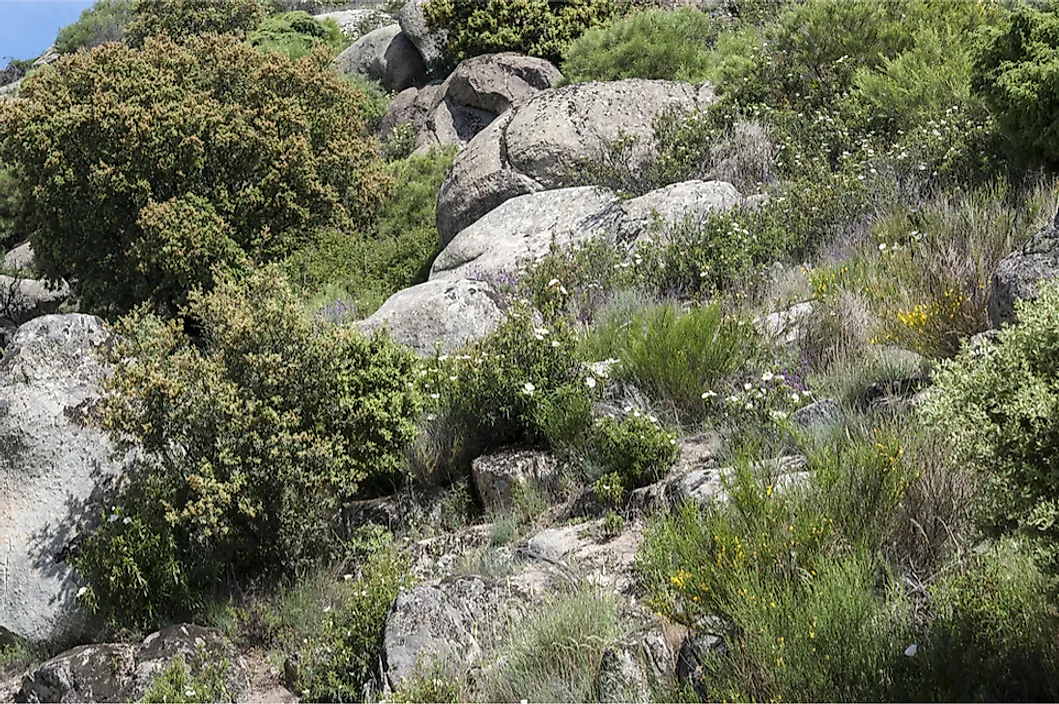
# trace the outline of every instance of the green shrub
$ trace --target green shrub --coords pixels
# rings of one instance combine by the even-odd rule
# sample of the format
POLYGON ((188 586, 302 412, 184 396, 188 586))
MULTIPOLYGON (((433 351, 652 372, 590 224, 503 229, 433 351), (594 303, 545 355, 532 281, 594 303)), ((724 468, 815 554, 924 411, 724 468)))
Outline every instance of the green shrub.
POLYGON ((127 490, 101 519, 98 527, 86 538, 84 546, 72 557, 71 564, 87 586, 79 594, 81 602, 93 613, 100 615, 110 628, 150 628, 169 616, 186 616, 205 604, 204 585, 196 580, 195 566, 188 564, 185 547, 181 542, 179 533, 167 518, 162 506, 171 496, 158 480, 144 480, 127 490))
POLYGON ((508 51, 514 51, 546 59, 557 65, 567 45, 590 28, 607 22, 616 14, 615 0, 572 0, 560 3, 537 0, 432 0, 423 9, 428 26, 448 33, 444 52, 453 64, 476 55, 508 51))
MULTIPOLYGON (((360 108, 366 132, 374 134, 378 131, 379 125, 387 113, 390 99, 388 93, 379 82, 374 81, 359 73, 342 75, 345 81, 363 94, 363 99, 360 108)), ((439 148, 439 153, 443 153, 446 148, 439 148)))
POLYGON ((125 33, 125 27, 130 18, 133 0, 96 0, 92 6, 81 12, 77 21, 62 28, 59 32, 55 42, 55 48, 61 54, 69 54, 81 49, 91 49, 105 42, 123 40, 125 33))
POLYGON ((639 273, 633 268, 623 265, 626 255, 603 237, 598 237, 566 247, 551 246, 548 255, 528 264, 527 270, 517 285, 516 292, 529 301, 549 319, 557 317, 587 322, 592 321, 600 309, 608 305, 613 295, 625 289, 640 288, 639 273))
POLYGON ((954 106, 965 106, 977 113, 981 112, 980 106, 970 98, 970 81, 972 61, 972 43, 949 27, 927 27, 913 35, 913 47, 893 58, 884 58, 879 68, 860 68, 852 77, 853 98, 873 121, 883 120, 885 129, 892 133, 902 130, 907 131, 954 106))
POLYGON ((176 41, 182 42, 194 37, 210 33, 231 34, 241 38, 259 26, 264 16, 264 8, 260 0, 226 0, 222 3, 211 0, 134 0, 131 9, 131 17, 126 27, 126 37, 130 45, 137 47, 143 46, 147 38, 165 35, 176 41))
POLYGON ((1057 621, 1048 583, 1026 558, 1018 543, 1003 541, 999 545, 970 557, 954 571, 932 585, 929 621, 912 660, 914 676, 907 678, 915 686, 907 692, 907 700, 934 701, 1049 701, 1055 699, 1059 685, 1059 653, 1055 640, 1057 621))
POLYGON ((116 371, 106 382, 107 398, 101 409, 101 423, 120 449, 141 448, 144 459, 100 531, 88 536, 74 564, 88 585, 85 601, 113 618, 148 623, 159 613, 179 609, 228 571, 240 575, 298 570, 333 551, 331 520, 337 507, 364 487, 391 487, 403 464, 402 450, 413 437, 418 399, 409 387, 415 358, 383 335, 366 338, 351 328, 314 325, 301 316, 297 298, 275 268, 264 268, 242 282, 224 278, 210 294, 193 292, 185 315, 201 326, 201 340, 190 340, 177 325, 139 311, 119 324, 121 339, 112 352, 116 371), (153 547, 147 552, 134 541, 153 547))
POLYGON ((680 80, 694 83, 705 79, 711 54, 712 43, 719 30, 717 21, 704 12, 688 7, 675 12, 658 10, 637 13, 616 21, 606 28, 592 28, 568 45, 563 55, 563 75, 570 82, 605 81, 634 78, 680 80))
POLYGON ((298 645, 300 654, 296 687, 308 701, 337 702, 363 702, 365 686, 373 682, 378 669, 387 614, 398 592, 411 585, 408 561, 390 547, 376 552, 367 558, 357 579, 346 581, 337 594, 337 602, 332 604, 323 616, 321 634, 298 645))
POLYGON ((620 421, 608 416, 601 417, 594 424, 588 442, 587 454, 595 475, 612 478, 604 487, 597 482, 596 497, 613 499, 621 497, 623 490, 632 491, 662 479, 679 455, 675 435, 665 431, 653 417, 635 411, 620 421))
POLYGON ((464 686, 458 674, 447 672, 439 664, 415 673, 414 677, 403 682, 400 691, 387 694, 380 699, 380 704, 458 704, 468 700, 464 694, 464 686))
MULTIPOLYGON (((948 72, 964 83, 967 75, 960 72, 964 54, 980 27, 996 24, 1004 13, 993 4, 954 0, 910 0, 898 3, 851 3, 840 0, 812 0, 802 3, 791 3, 759 32, 742 30, 740 41, 718 41, 720 90, 745 106, 763 102, 773 106, 824 107, 853 89, 856 75, 881 70, 921 40, 932 41, 931 31, 953 40, 944 50, 944 65, 931 66, 939 74, 920 77, 920 85, 907 87, 923 96, 923 89, 948 72)), ((900 98, 907 103, 909 95, 900 98)))
POLYGON ((358 317, 368 316, 393 293, 426 280, 430 266, 438 251, 438 239, 435 217, 437 194, 454 158, 455 149, 445 148, 391 163, 385 168, 396 184, 393 197, 382 203, 375 226, 356 236, 334 230, 323 233, 316 244, 293 255, 285 265, 292 279, 300 284, 318 305, 332 302, 336 296, 351 302, 358 317))
POLYGON ((19 230, 16 219, 19 211, 20 197, 17 179, 12 170, 0 164, 0 248, 7 248, 18 243, 23 234, 19 230))
POLYGON ((1059 158, 1059 127, 1054 118, 1059 106, 1059 9, 1036 9, 1023 5, 1015 12, 1006 28, 992 31, 975 61, 973 81, 973 90, 983 98, 1003 131, 1016 144, 1023 156, 1033 161, 1056 162, 1059 158))
POLYGON ((436 401, 437 412, 459 435, 456 441, 470 459, 484 451, 507 445, 526 444, 547 444, 550 430, 560 427, 568 438, 580 430, 566 420, 572 418, 587 424, 584 399, 596 396, 577 352, 577 338, 570 326, 559 320, 547 328, 535 322, 532 312, 523 307, 515 307, 496 330, 457 356, 441 355, 427 368, 421 371, 422 390, 436 401))
POLYGON ((211 266, 274 261, 314 241, 320 227, 370 226, 391 184, 377 155, 377 145, 363 134, 361 95, 326 66, 322 56, 294 62, 277 54, 262 54, 232 38, 210 35, 182 46, 168 39, 149 40, 141 51, 113 43, 63 59, 62 70, 39 72, 23 87, 22 99, 2 105, 3 157, 19 173, 25 197, 21 206, 41 271, 49 277, 73 277, 82 282, 83 303, 90 311, 128 310, 146 299, 168 313, 180 305, 190 287, 207 282, 211 266))
POLYGON ((621 622, 614 596, 586 587, 552 596, 527 615, 523 624, 510 632, 506 641, 492 654, 504 667, 491 669, 478 684, 477 695, 484 701, 597 701, 594 686, 604 650, 621 634, 621 622))
POLYGON ((204 651, 200 650, 188 663, 182 655, 176 658, 155 677, 150 686, 138 701, 148 703, 236 702, 237 693, 230 690, 226 680, 230 664, 225 659, 217 660, 212 658, 204 651))
POLYGON ((601 320, 586 342, 593 357, 600 359, 615 358, 620 361, 612 373, 618 378, 628 380, 658 403, 688 418, 700 416, 705 405, 704 395, 727 381, 734 372, 753 358, 757 345, 752 326, 724 317, 718 304, 682 311, 675 303, 650 306, 627 315, 601 320))
POLYGON ((268 17, 254 30, 248 35, 247 40, 250 45, 260 49, 282 53, 294 59, 306 56, 318 47, 325 46, 331 56, 338 55, 347 44, 341 29, 332 18, 320 21, 304 12, 291 12, 268 17))
POLYGON ((1056 431, 1059 399, 1055 384, 1055 371, 1059 366, 1059 346, 1054 332, 1059 324, 1059 286, 1042 284, 1037 302, 1016 305, 1020 324, 1002 329, 995 344, 980 357, 966 350, 936 373, 937 392, 926 405, 927 417, 939 428, 957 453, 956 461, 984 474, 988 486, 982 493, 982 509, 986 528, 995 534, 1018 533, 1027 536, 1039 554, 1044 569, 1053 572, 1059 569, 1059 509, 1055 500, 1059 435, 1056 431))
POLYGON ((613 471, 604 474, 597 479, 593 485, 593 494, 596 500, 604 505, 619 506, 623 503, 626 489, 623 477, 621 471, 613 471))

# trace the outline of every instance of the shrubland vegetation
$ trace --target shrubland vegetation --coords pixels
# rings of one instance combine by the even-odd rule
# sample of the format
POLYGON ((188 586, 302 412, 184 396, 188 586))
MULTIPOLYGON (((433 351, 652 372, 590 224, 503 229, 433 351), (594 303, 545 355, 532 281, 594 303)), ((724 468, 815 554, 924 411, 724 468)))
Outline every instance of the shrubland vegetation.
POLYGON ((34 189, 23 193, 23 208, 41 272, 54 277, 75 277, 81 281, 84 306, 94 311, 126 311, 145 301, 174 313, 192 288, 209 284, 212 266, 238 267, 281 259, 316 240, 322 228, 369 227, 392 186, 373 140, 364 134, 361 93, 325 67, 322 55, 295 61, 276 53, 260 53, 228 36, 208 35, 178 43, 171 38, 148 39, 140 51, 115 42, 64 59, 60 70, 41 72, 22 89, 25 100, 5 104, 2 114, 4 157, 34 189))
MULTIPOLYGON (((968 350, 968 338, 987 329, 988 282, 997 264, 1056 213, 1055 60, 1059 9, 962 0, 747 2, 716 10, 640 11, 634 4, 432 0, 427 21, 447 30, 449 59, 509 49, 560 61, 568 81, 652 78, 713 81, 720 100, 704 112, 663 114, 655 124, 656 152, 625 136, 591 162, 570 165, 571 183, 607 186, 626 198, 690 178, 727 180, 756 201, 701 219, 659 225, 635 252, 602 239, 554 250, 522 274, 495 281, 509 312, 497 331, 455 353, 417 360, 382 334, 364 338, 351 326, 396 291, 422 281, 438 249, 434 202, 455 153, 384 154, 369 133, 386 106, 378 90, 341 79, 326 63, 345 40, 289 3, 267 20, 256 3, 202 4, 180 14, 175 3, 101 1, 62 40, 87 49, 123 25, 130 44, 96 46, 26 80, 21 100, 1 107, 0 246, 11 245, 16 220, 31 238, 44 274, 78 279, 83 308, 108 315, 121 334, 97 418, 122 448, 144 447, 140 465, 73 558, 88 603, 115 628, 140 628, 206 613, 228 597, 237 637, 301 657, 297 687, 310 700, 355 700, 373 689, 386 610, 410 579, 402 538, 370 527, 343 541, 332 526, 340 505, 430 477, 456 478, 439 531, 476 518, 465 484, 471 459, 508 445, 549 449, 565 466, 556 492, 520 492, 508 513, 489 515, 491 547, 514 545, 558 500, 590 494, 610 536, 641 520, 647 526, 636 564, 637 592, 653 611, 689 629, 706 655, 678 693, 699 700, 1054 700, 1059 693, 1055 583, 1055 340, 1059 287, 1046 287, 990 345, 968 350), (680 437, 716 433, 727 502, 677 506, 642 518, 630 509, 630 493, 664 477, 678 458, 680 437), (787 342, 766 333, 763 318, 805 301, 812 304, 787 342), (834 414, 808 428, 799 410, 832 398, 834 414), (792 454, 805 456, 804 470, 780 471, 792 454)), ((628 627, 611 597, 580 587, 558 596, 486 655, 506 665, 470 683, 463 673, 432 672, 393 700, 592 700, 601 653, 628 627)), ((483 557, 468 570, 503 571, 483 557)))
POLYGON ((502 51, 515 51, 557 62, 568 44, 591 27, 604 23, 616 15, 617 7, 615 0, 573 0, 569 2, 556 3, 545 0, 488 0, 484 3, 477 0, 433 0, 426 5, 425 16, 429 26, 448 33, 444 52, 453 65, 464 59, 481 54, 502 51))
POLYGON ((348 44, 340 28, 333 19, 318 21, 305 12, 299 11, 274 15, 265 19, 248 35, 247 40, 252 46, 265 50, 279 52, 296 59, 307 55, 319 47, 324 47, 329 54, 337 56, 348 44))
POLYGON ((185 314, 198 322, 201 338, 189 338, 178 324, 139 310, 119 323, 122 340, 113 350, 115 369, 100 419, 122 448, 142 447, 143 461, 100 527, 85 542, 73 562, 88 584, 85 601, 112 618, 148 626, 158 616, 192 611, 228 569, 240 574, 298 571, 329 555, 335 543, 331 521, 342 501, 365 489, 384 490, 401 468, 402 448, 412 439, 418 401, 406 384, 413 367, 413 356, 381 334, 368 339, 349 327, 315 323, 303 316, 294 293, 273 267, 237 280, 224 277, 210 293, 192 292, 185 314))
POLYGON ((132 0, 97 0, 93 5, 82 12, 78 20, 60 30, 55 42, 55 49, 62 54, 69 54, 81 49, 89 50, 101 44, 111 41, 119 41, 125 37, 125 30, 135 4, 132 0))
POLYGON ((209 0, 135 0, 131 10, 131 17, 125 30, 128 43, 134 47, 141 47, 148 38, 164 35, 179 42, 209 33, 234 35, 240 38, 257 28, 264 16, 264 5, 258 0, 230 0, 220 3, 209 0))

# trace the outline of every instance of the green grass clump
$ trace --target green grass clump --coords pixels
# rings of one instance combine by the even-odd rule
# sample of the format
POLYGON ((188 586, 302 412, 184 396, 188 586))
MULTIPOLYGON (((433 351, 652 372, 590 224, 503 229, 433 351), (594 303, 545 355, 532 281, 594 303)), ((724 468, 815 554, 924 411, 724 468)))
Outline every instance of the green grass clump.
POLYGON ((718 303, 682 311, 676 303, 663 303, 637 310, 619 311, 613 316, 603 316, 585 342, 586 354, 597 359, 615 358, 620 361, 613 372, 618 378, 629 380, 661 406, 676 411, 680 416, 692 418, 701 415, 705 406, 704 394, 725 383, 731 375, 755 355, 757 347, 753 327, 725 317, 718 303))
POLYGON ((333 19, 318 20, 305 12, 298 11, 269 16, 253 31, 247 37, 247 41, 250 45, 263 50, 279 52, 295 59, 308 55, 319 47, 324 47, 331 57, 337 55, 349 44, 338 25, 333 19))
POLYGON ((685 7, 676 12, 658 10, 634 13, 607 26, 592 28, 569 44, 563 56, 563 75, 569 82, 608 81, 631 78, 679 80, 694 83, 707 77, 712 44, 720 28, 716 20, 704 12, 690 7, 685 7))
POLYGON ((554 595, 528 614, 523 625, 513 629, 508 639, 493 655, 503 661, 503 667, 490 670, 478 685, 476 695, 483 701, 520 701, 581 702, 596 701, 594 686, 603 652, 621 633, 622 629, 615 599, 610 595, 585 587, 554 595))

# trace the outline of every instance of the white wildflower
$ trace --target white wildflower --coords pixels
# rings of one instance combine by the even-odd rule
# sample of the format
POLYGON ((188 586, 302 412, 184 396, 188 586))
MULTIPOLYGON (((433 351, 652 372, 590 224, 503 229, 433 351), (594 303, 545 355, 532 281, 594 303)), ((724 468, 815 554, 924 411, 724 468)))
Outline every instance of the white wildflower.
POLYGON ((588 376, 585 381, 586 385, 589 389, 594 389, 597 384, 596 377, 588 376))
POLYGON ((532 395, 535 390, 535 386, 530 382, 526 382, 523 387, 522 392, 526 395, 532 395))
POLYGON ((762 383, 768 383, 774 379, 774 374, 769 371, 767 371, 762 374, 761 379, 762 383))

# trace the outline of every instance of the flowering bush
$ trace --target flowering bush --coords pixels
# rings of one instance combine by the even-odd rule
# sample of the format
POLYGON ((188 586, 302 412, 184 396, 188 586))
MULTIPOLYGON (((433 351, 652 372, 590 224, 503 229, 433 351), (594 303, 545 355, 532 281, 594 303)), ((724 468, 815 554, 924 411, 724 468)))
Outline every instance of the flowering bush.
POLYGON ((127 40, 132 46, 141 47, 148 37, 166 35, 179 42, 206 33, 231 34, 241 38, 258 26, 264 17, 264 5, 257 0, 228 0, 222 3, 211 0, 134 0, 131 9, 131 18, 125 30, 127 40))
POLYGON ((520 305, 511 310, 506 321, 494 332, 458 355, 440 355, 419 371, 420 387, 437 415, 443 415, 449 425, 458 430, 470 454, 510 444, 541 444, 576 435, 588 422, 590 406, 588 399, 598 396, 596 377, 585 369, 578 353, 577 338, 572 329, 560 319, 547 328, 536 320, 531 309, 520 305))
MULTIPOLYGON (((805 387, 803 382, 792 374, 776 373, 767 370, 752 381, 745 381, 730 394, 723 397, 724 412, 733 427, 765 427, 784 423, 792 412, 812 401, 812 395, 805 387)), ((717 406, 722 397, 713 390, 702 393, 702 398, 712 406, 717 406)))

